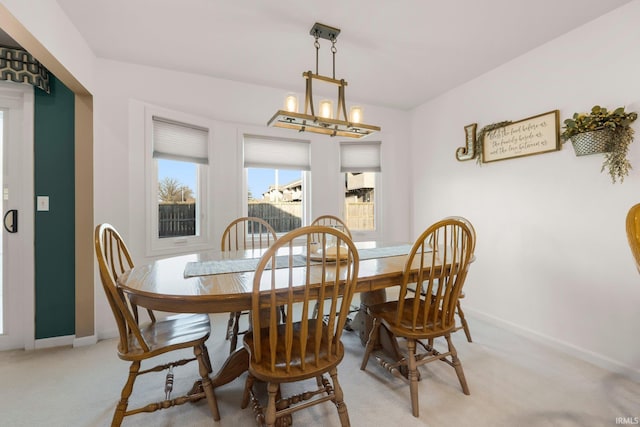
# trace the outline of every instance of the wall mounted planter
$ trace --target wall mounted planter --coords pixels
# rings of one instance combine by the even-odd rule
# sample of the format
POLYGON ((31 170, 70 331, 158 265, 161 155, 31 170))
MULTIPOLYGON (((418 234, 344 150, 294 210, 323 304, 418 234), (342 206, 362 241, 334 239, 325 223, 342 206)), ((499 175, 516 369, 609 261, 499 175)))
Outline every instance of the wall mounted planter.
POLYGON ((579 156, 601 153, 610 151, 609 145, 613 136, 613 131, 609 129, 602 129, 593 131, 576 134, 570 137, 573 147, 577 156, 579 156))

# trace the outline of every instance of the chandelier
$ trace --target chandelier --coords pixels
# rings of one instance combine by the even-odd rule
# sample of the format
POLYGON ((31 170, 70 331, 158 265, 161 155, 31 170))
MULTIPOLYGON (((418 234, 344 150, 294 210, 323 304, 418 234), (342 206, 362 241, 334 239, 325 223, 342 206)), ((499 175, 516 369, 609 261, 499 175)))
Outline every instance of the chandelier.
POLYGON ((363 109, 358 106, 352 106, 348 116, 345 101, 345 89, 347 82, 343 79, 338 80, 335 76, 335 59, 337 50, 335 46, 340 30, 320 23, 315 23, 310 32, 315 39, 314 45, 316 52, 316 66, 315 73, 306 70, 302 75, 306 82, 304 113, 299 113, 296 95, 288 95, 285 100, 285 109, 277 111, 267 124, 271 126, 297 130, 301 132, 306 131, 334 136, 360 138, 381 130, 378 126, 362 124, 363 109), (317 113, 314 105, 312 84, 314 80, 338 86, 337 110, 334 117, 332 100, 323 99, 319 102, 317 113), (333 61, 333 77, 322 76, 318 72, 318 57, 320 45, 319 38, 328 40, 332 43, 331 50, 333 61))

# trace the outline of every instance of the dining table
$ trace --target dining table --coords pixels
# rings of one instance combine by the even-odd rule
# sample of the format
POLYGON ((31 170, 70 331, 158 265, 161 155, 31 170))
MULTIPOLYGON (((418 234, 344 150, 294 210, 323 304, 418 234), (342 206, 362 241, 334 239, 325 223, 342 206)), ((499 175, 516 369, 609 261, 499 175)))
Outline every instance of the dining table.
MULTIPOLYGON (((159 259, 149 264, 137 265, 119 278, 118 285, 127 295, 132 303, 148 309, 174 313, 225 313, 250 310, 255 268, 265 249, 233 251, 208 251, 159 259)), ((386 301, 386 288, 401 284, 407 255, 411 248, 411 244, 386 244, 378 242, 356 242, 359 254, 358 277, 355 292, 360 294, 360 306, 351 326, 360 336, 361 343, 366 343, 372 322, 365 311, 368 305, 386 301)), ((248 352, 241 346, 228 357, 219 370, 211 379, 215 388, 232 381, 248 369, 248 352)), ((397 344, 392 336, 384 336, 381 332, 380 343, 386 352, 398 356, 397 344)), ((281 248, 278 255, 287 256, 291 250, 295 256, 306 256, 304 246, 290 248, 281 248)), ((302 276, 306 267, 298 267, 302 276)))

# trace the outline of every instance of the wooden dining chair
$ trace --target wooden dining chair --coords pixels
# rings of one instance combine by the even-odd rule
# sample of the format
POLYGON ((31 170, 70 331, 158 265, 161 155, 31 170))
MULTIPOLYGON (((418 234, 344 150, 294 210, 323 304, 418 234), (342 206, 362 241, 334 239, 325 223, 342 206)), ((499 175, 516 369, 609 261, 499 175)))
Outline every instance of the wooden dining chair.
POLYGON ((216 398, 209 375, 212 371, 209 356, 205 343, 210 334, 210 322, 208 314, 178 315, 158 321, 153 312, 148 310, 150 321, 141 323, 138 308, 117 285, 117 279, 133 267, 132 259, 123 240, 114 227, 106 223, 97 226, 95 230, 95 249, 103 288, 112 311, 119 331, 118 354, 120 359, 131 362, 127 381, 124 386, 112 420, 111 426, 120 426, 124 417, 144 412, 149 412, 199 400, 205 397, 214 420, 220 419, 216 398), (162 394, 166 399, 128 410, 129 398, 133 392, 134 383, 139 375, 160 371, 168 370, 162 394), (199 380, 187 395, 176 397, 171 396, 174 378, 173 369, 193 361, 197 361, 199 368, 199 380), (156 366, 141 370, 141 362, 166 353, 190 348, 194 349, 194 357, 168 362, 164 361, 156 366))
POLYGON ((378 362, 392 374, 409 383, 413 416, 419 417, 418 383, 420 376, 418 366, 441 359, 455 369, 464 394, 470 394, 461 363, 450 336, 455 330, 455 311, 473 253, 472 233, 468 226, 458 219, 451 218, 439 221, 423 232, 414 244, 407 258, 399 291, 398 300, 368 306, 368 312, 374 319, 361 366, 364 371, 373 350, 377 347, 382 326, 391 334, 392 339, 406 338, 406 354, 396 360, 386 360, 383 355, 377 357, 378 362), (445 337, 449 350, 443 353, 433 348, 434 338, 445 337), (410 283, 416 283, 419 289, 425 289, 425 292, 409 292, 407 288, 410 283))
POLYGON ((312 221, 311 225, 316 225, 327 226, 339 229, 349 236, 349 238, 353 238, 351 232, 344 221, 337 216, 329 215, 321 215, 316 218, 312 221))
MULTIPOLYGON (((460 321, 460 326, 456 326, 455 330, 457 331, 463 329, 468 342, 472 343, 472 338, 470 332, 468 324, 461 306, 460 300, 464 298, 465 294, 464 289, 462 289, 457 303, 456 313, 460 321)), ((471 234, 472 244, 472 259, 475 252, 476 240, 476 232, 474 227, 471 222, 467 219, 463 217, 459 216, 451 216, 444 219, 453 218, 465 223, 469 229, 471 234)))
POLYGON ((221 241, 221 250, 225 251, 234 250, 240 250, 263 249, 270 247, 277 239, 276 232, 270 224, 261 218, 255 217, 241 217, 232 221, 225 229, 221 241))
MULTIPOLYGON (((468 342, 472 343, 472 338, 470 332, 468 324, 461 306, 461 301, 465 296, 464 290, 461 290, 459 298, 457 304, 456 309, 456 313, 460 321, 460 326, 456 325, 455 331, 463 329, 468 342)), ((443 219, 456 219, 461 221, 465 223, 469 229, 471 233, 472 243, 472 251, 475 252, 476 234, 475 229, 469 220, 463 217, 459 216, 450 216, 443 219)), ((408 287, 408 291, 415 292, 415 285, 411 283, 408 287)))
MULTIPOLYGON (((260 249, 265 249, 271 246, 277 239, 276 233, 269 223, 262 219, 257 217, 240 217, 231 222, 226 228, 221 239, 221 251, 228 251, 260 249)), ((238 336, 246 333, 246 329, 241 332, 239 326, 241 316, 246 316, 250 312, 231 312, 228 321, 226 340, 230 340, 230 353, 234 352, 237 346, 238 336)))
POLYGON ((327 401, 336 405, 341 425, 350 426, 349 418, 341 387, 338 380, 337 367, 343 358, 344 352, 341 336, 357 280, 359 259, 357 250, 349 237, 338 229, 322 226, 308 226, 291 231, 277 241, 262 257, 255 273, 252 296, 252 330, 244 336, 244 346, 249 353, 249 374, 246 381, 242 404, 243 409, 251 402, 258 423, 269 426, 280 425, 291 425, 293 412, 327 401), (320 236, 320 250, 318 256, 292 255, 275 255, 283 252, 292 254, 295 246, 302 244, 306 254, 310 253, 315 236, 320 236), (307 391, 286 397, 286 383, 314 380, 303 386, 307 391), (267 402, 265 408, 254 388, 255 379, 267 383, 267 402), (330 239, 338 243, 336 254, 329 256, 325 250, 330 239), (279 322, 278 305, 285 305, 287 314, 285 321, 279 322), (325 305, 340 315, 326 318, 321 314, 325 305), (320 306, 319 312, 315 312, 312 308, 316 301, 320 306), (331 383, 325 375, 331 376, 331 383))
POLYGON ((637 269, 640 273, 640 204, 633 205, 628 212, 626 218, 626 232, 629 245, 636 264, 637 269))
MULTIPOLYGON (((335 228, 345 233, 352 239, 352 235, 351 232, 344 221, 340 218, 336 216, 327 214, 319 216, 312 221, 311 225, 316 225, 327 226, 335 228)), ((352 329, 351 325, 352 319, 348 316, 345 326, 345 329, 351 331, 352 329)), ((358 311, 358 307, 352 307, 349 312, 349 315, 358 311)), ((319 236, 314 236, 315 241, 319 240, 319 236)), ((317 305, 314 309, 318 309, 317 305)))

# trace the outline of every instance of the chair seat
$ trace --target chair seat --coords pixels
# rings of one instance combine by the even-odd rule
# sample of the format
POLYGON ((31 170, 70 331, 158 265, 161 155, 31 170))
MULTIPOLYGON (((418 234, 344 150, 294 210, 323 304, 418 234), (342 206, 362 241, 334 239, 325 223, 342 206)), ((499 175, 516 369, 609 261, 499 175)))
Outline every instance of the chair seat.
POLYGON ((143 351, 134 334, 129 334, 128 344, 129 346, 129 351, 124 353, 119 350, 118 354, 121 359, 131 361, 144 359, 178 349, 183 348, 191 348, 200 341, 204 342, 209 338, 210 330, 210 317, 206 314, 190 314, 186 315, 178 315, 154 322, 150 322, 140 327, 140 331, 145 341, 150 348, 148 352, 143 351))
MULTIPOLYGON (((400 324, 396 325, 396 318, 399 307, 399 301, 391 301, 371 306, 367 309, 370 315, 381 319, 382 322, 389 331, 395 335, 415 339, 427 339, 440 336, 455 330, 455 324, 447 328, 443 328, 440 321, 426 323, 426 328, 422 328, 424 317, 424 300, 419 299, 419 310, 414 311, 413 306, 415 299, 405 299, 400 324), (413 326, 413 321, 412 314, 417 314, 415 321, 415 329, 413 326)), ((428 317, 440 319, 442 314, 433 317, 433 313, 429 313, 428 317)))
POLYGON ((250 363, 249 370, 252 375, 263 381, 273 381, 274 377, 280 382, 292 382, 314 377, 328 371, 332 367, 337 366, 343 358, 344 350, 342 342, 338 341, 336 355, 331 358, 327 357, 327 341, 328 331, 323 326, 322 337, 319 352, 319 358, 317 362, 314 356, 316 345, 314 341, 316 330, 315 326, 310 325, 306 342, 305 366, 302 368, 300 350, 301 322, 293 323, 293 342, 290 369, 288 373, 283 374, 285 363, 285 333, 286 324, 278 325, 278 336, 276 356, 276 363, 277 371, 273 372, 271 368, 271 359, 268 352, 270 347, 269 342, 269 332, 267 328, 263 328, 261 335, 262 362, 258 364, 253 356, 252 351, 254 345, 252 332, 247 333, 244 337, 244 345, 250 354, 250 363))

